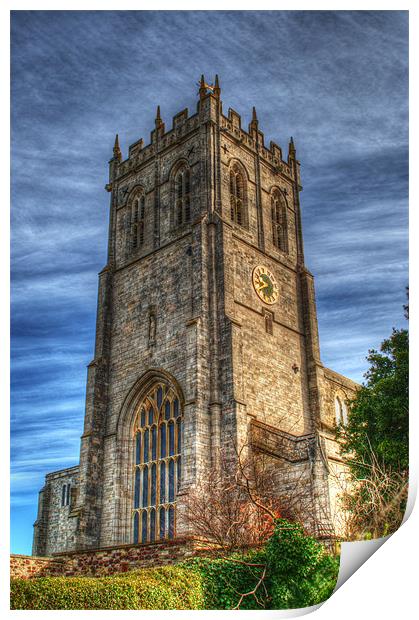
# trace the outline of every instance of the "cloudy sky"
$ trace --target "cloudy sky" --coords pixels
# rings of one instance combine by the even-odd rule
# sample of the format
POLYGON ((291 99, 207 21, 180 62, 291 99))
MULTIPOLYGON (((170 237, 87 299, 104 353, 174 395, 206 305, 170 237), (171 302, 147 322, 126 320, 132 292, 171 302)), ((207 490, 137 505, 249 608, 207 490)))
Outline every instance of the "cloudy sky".
POLYGON ((86 368, 93 353, 98 271, 105 265, 109 194, 104 191, 115 132, 119 132, 124 158, 129 144, 143 136, 147 143, 158 103, 169 127, 172 116, 185 107, 195 112, 198 79, 202 72, 210 82, 216 72, 220 76, 224 109, 237 109, 246 127, 254 104, 267 141, 273 140, 285 148, 292 134, 302 166, 302 201, 306 264, 315 275, 322 356, 324 364, 360 382, 367 367, 365 357, 369 348, 376 347, 396 327, 405 326, 402 309, 407 282, 408 208, 407 58, 408 12, 29 12, 19 11, 12 16, 12 552, 30 553, 38 494, 46 472, 77 464, 84 411, 86 368))

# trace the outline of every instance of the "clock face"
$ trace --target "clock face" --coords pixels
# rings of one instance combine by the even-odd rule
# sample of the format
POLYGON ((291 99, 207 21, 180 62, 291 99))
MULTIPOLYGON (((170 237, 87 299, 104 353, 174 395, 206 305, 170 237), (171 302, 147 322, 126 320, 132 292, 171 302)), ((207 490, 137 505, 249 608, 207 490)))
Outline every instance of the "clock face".
POLYGON ((279 290, 275 278, 270 270, 263 266, 258 266, 254 268, 252 278, 254 287, 257 294, 264 303, 269 304, 273 304, 277 301, 279 294, 279 290))

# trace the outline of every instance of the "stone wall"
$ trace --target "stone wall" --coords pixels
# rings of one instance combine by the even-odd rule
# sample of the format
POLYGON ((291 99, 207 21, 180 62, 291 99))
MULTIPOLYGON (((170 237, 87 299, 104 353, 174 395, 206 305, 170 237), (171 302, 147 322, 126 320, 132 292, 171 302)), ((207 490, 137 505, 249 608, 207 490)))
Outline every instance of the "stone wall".
POLYGON ((58 551, 75 549, 76 519, 71 516, 72 508, 76 499, 78 484, 78 466, 47 474, 45 485, 40 493, 38 507, 38 515, 34 527, 35 532, 34 537, 33 552, 35 556, 48 556, 58 551), (66 496, 63 503, 63 487, 70 486, 69 496, 65 491, 66 496))
POLYGON ((325 367, 322 393, 323 401, 323 430, 322 434, 328 461, 329 470, 328 479, 330 506, 331 513, 336 533, 341 536, 345 536, 346 520, 346 513, 342 510, 341 497, 343 492, 348 489, 350 477, 348 469, 341 457, 339 445, 335 438, 336 418, 335 401, 336 397, 343 403, 347 403, 354 398, 359 388, 358 384, 330 369, 325 367))
POLYGON ((152 567, 176 563, 199 554, 203 549, 197 540, 190 539, 179 539, 172 541, 167 540, 145 545, 124 545, 86 551, 72 552, 57 554, 53 557, 43 558, 12 554, 10 560, 10 570, 12 578, 28 578, 55 575, 71 576, 80 575, 98 576, 129 571, 137 568, 152 567))
POLYGON ((54 575, 64 575, 65 560, 55 558, 30 556, 15 554, 10 555, 10 574, 11 578, 27 578, 40 577, 54 575))

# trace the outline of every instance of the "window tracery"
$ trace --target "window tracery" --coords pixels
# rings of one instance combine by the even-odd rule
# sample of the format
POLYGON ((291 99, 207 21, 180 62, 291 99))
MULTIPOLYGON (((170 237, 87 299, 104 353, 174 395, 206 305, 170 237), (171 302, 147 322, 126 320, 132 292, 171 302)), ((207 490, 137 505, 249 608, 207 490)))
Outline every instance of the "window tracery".
POLYGON ((134 543, 145 543, 167 538, 174 539, 176 522, 176 495, 180 485, 181 475, 182 414, 180 401, 174 389, 162 383, 158 383, 152 388, 139 407, 134 425, 135 441, 135 468, 133 521, 134 543))

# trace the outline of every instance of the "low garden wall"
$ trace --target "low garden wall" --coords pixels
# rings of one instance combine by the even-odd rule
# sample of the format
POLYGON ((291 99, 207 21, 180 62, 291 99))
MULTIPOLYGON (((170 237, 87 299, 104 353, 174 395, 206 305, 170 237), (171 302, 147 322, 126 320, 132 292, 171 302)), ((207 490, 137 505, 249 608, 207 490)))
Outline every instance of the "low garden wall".
POLYGON ((174 541, 161 541, 143 545, 124 545, 91 550, 77 551, 56 554, 52 557, 46 558, 18 555, 11 555, 11 577, 27 578, 54 575, 72 576, 77 575, 92 575, 97 576, 129 571, 137 568, 152 567, 176 563, 199 554, 204 549, 196 539, 178 539, 174 541))
POLYGON ((64 571, 65 561, 60 559, 52 558, 28 556, 16 554, 12 554, 10 557, 10 576, 13 578, 23 578, 40 577, 54 575, 63 575, 64 571))

